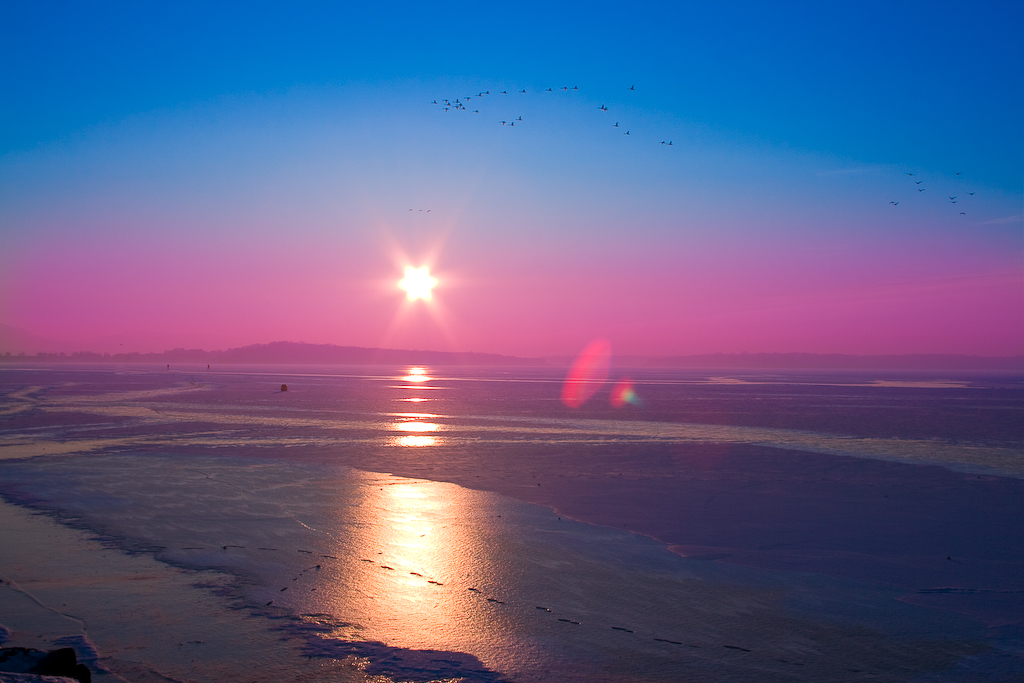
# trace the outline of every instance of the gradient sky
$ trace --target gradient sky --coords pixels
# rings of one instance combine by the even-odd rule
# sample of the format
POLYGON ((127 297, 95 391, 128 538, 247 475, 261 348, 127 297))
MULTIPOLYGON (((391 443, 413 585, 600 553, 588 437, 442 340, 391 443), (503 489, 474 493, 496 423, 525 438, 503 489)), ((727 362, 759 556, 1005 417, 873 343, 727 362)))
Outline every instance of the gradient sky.
POLYGON ((678 4, 562 3, 336 5, 332 3, 5 3, 0 37, 0 322, 85 349, 149 351, 181 346, 213 349, 279 340, 534 355, 573 354, 594 338, 607 338, 618 355, 755 352, 1024 354, 1024 57, 1021 3, 678 4), (397 286, 405 265, 425 265, 441 280, 432 303, 407 303, 397 286), (457 112, 430 103, 490 90, 457 112))

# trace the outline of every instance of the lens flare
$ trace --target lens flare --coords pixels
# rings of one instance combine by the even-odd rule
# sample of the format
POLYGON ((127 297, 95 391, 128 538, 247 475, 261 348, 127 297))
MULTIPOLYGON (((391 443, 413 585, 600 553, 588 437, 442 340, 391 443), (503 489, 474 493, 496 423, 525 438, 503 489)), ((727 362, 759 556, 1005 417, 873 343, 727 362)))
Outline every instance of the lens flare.
POLYGON ((633 382, 630 378, 624 377, 617 382, 613 388, 609 399, 612 406, 619 408, 627 404, 637 406, 641 405, 641 401, 634 389, 633 382))
POLYGON ((610 368, 611 352, 610 343, 604 339, 597 339, 588 344, 580 353, 575 360, 569 372, 563 385, 561 398, 563 403, 571 408, 578 408, 587 400, 606 382, 610 368))

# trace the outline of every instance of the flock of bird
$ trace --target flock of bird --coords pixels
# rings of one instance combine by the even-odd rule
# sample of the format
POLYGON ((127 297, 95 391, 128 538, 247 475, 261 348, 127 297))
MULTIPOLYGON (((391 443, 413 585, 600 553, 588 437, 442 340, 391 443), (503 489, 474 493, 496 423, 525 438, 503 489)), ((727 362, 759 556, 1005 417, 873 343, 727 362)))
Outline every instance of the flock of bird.
MULTIPOLYGON (((473 95, 468 95, 454 99, 444 98, 432 100, 432 105, 438 106, 445 112, 453 111, 469 112, 477 114, 481 113, 480 109, 470 109, 468 105, 474 98, 481 99, 492 96, 491 91, 487 90, 473 95)), ((518 124, 523 125, 523 117, 519 115, 513 119, 504 119, 496 122, 502 126, 511 128, 518 124)), ((554 93, 558 89, 565 94, 579 92, 579 86, 570 87, 565 85, 557 89, 549 87, 540 92, 554 93)), ((918 193, 924 192, 929 188, 921 187, 923 180, 914 180, 918 193)), ((958 195, 947 195, 949 203, 955 205, 959 202, 958 195)), ((529 92, 525 89, 513 90, 511 96, 525 95, 529 92)), ((502 96, 510 96, 509 90, 495 91, 495 95, 502 96)), ((625 128, 616 120, 610 127, 619 130, 625 128)), ((659 142, 663 146, 673 146, 673 140, 663 140, 659 142)), ((602 112, 606 113, 610 110, 604 103, 597 108, 602 112)), ((631 130, 626 128, 622 135, 631 136, 631 130)), ((901 200, 888 202, 893 206, 898 206, 901 200)), ((635 85, 631 85, 626 91, 635 92, 635 85)), ((917 175, 906 171, 906 175, 912 178, 917 175)), ((959 215, 966 216, 966 212, 960 210, 959 215)), ((961 176, 962 172, 955 172, 955 176, 961 176)), ((966 193, 973 196, 975 192, 966 193)))
MULTIPOLYGON (((913 180, 915 187, 918 193, 927 191, 927 188, 919 187, 925 182, 922 180, 913 180)), ((957 195, 946 195, 950 204, 957 204, 959 200, 957 195)), ((916 174, 909 172, 905 172, 905 175, 911 178, 916 177, 916 174)), ((899 205, 901 201, 890 201, 889 204, 895 206, 899 205)), ((954 177, 958 177, 962 175, 962 172, 954 172, 954 177)), ((966 212, 960 210, 959 215, 966 216, 966 212)), ((968 192, 967 195, 972 196, 976 194, 975 192, 968 192)))
MULTIPOLYGON (((476 96, 470 95, 452 100, 447 98, 443 98, 439 100, 433 100, 432 104, 441 108, 444 112, 455 111, 480 113, 479 109, 469 109, 466 105, 474 98, 485 98, 492 95, 490 90, 479 92, 476 96)), ((503 127, 515 127, 517 122, 522 124, 523 120, 521 115, 511 120, 507 119, 496 121, 503 127)), ((565 85, 558 89, 565 94, 579 91, 578 86, 570 87, 565 85)), ((512 95, 527 95, 527 88, 519 90, 514 90, 512 95)), ((673 140, 663 140, 659 143, 664 146, 673 146, 673 140)), ((606 113, 610 110, 605 104, 601 104, 597 109, 606 113)), ((495 91, 496 95, 509 96, 509 90, 495 91)), ((621 130, 625 126, 620 126, 620 122, 616 121, 610 127, 621 130)), ((550 87, 541 91, 553 93, 557 90, 550 87)), ((631 136, 631 130, 627 129, 622 134, 626 136, 631 136)), ((626 91, 635 92, 635 85, 631 85, 626 91)))

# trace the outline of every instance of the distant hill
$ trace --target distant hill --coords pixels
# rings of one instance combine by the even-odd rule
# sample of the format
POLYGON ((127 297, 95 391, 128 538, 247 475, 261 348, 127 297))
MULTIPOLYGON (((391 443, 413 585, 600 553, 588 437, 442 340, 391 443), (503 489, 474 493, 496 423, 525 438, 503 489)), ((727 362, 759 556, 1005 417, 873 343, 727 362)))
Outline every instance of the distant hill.
POLYGON ((20 328, 7 325, 0 324, 0 353, 22 353, 55 352, 68 349, 71 345, 64 342, 40 337, 20 328))
POLYGON ((433 365, 526 366, 548 365, 544 359, 533 359, 482 353, 389 349, 341 346, 329 344, 313 344, 281 341, 264 344, 258 344, 218 351, 179 348, 157 353, 130 353, 102 354, 90 352, 58 353, 38 353, 34 355, 19 355, 8 353, 0 357, 0 361, 67 362, 163 363, 278 364, 359 365, 427 364, 433 365))
POLYGON ((282 341, 241 347, 211 353, 217 362, 230 363, 281 363, 358 365, 377 364, 385 365, 394 364, 478 365, 546 365, 542 359, 532 359, 494 354, 462 352, 446 352, 423 350, 403 350, 300 343, 282 341))
MULTIPOLYGON (((0 362, 162 363, 368 365, 393 365, 416 364, 462 366, 569 366, 574 357, 527 358, 481 353, 371 348, 280 341, 215 351, 179 348, 157 353, 130 353, 102 354, 89 352, 20 354, 0 351, 0 362)), ((1024 356, 1002 357, 938 354, 878 355, 813 354, 808 353, 752 353, 748 354, 712 354, 681 356, 616 356, 612 364, 621 368, 663 368, 785 370, 926 370, 1024 373, 1024 356)))

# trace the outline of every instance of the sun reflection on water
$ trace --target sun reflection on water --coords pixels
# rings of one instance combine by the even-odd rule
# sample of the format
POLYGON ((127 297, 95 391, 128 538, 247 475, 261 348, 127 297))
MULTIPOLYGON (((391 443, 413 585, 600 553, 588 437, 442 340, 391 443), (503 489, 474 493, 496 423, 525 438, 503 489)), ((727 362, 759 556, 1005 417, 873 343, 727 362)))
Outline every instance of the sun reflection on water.
MULTIPOLYGON (((396 422, 391 424, 391 429, 395 431, 409 432, 421 434, 438 431, 443 428, 440 424, 432 422, 426 422, 415 420, 409 420, 396 422)), ((394 445, 406 447, 421 447, 437 445, 438 439, 432 436, 423 436, 411 434, 392 439, 394 445)), ((407 414, 411 416, 419 416, 416 414, 407 414)), ((434 417, 433 415, 423 415, 425 416, 434 417)))
MULTIPOLYGON (((390 415, 402 419, 389 425, 389 429, 393 431, 410 432, 422 434, 442 430, 442 425, 427 420, 442 416, 430 413, 398 412, 390 415)), ((425 384, 433 379, 427 374, 427 369, 421 366, 413 366, 406 369, 406 376, 399 378, 410 383, 403 388, 428 389, 438 388, 425 384)), ((437 445, 440 441, 436 437, 412 434, 388 439, 391 445, 402 447, 424 447, 437 445)), ((417 403, 429 400, 421 397, 403 397, 396 400, 417 403)))
POLYGON ((501 584, 505 581, 503 565, 495 562, 491 548, 494 541, 483 538, 495 513, 482 504, 486 496, 449 484, 419 480, 397 480, 387 475, 359 474, 367 480, 354 491, 358 498, 345 508, 345 528, 350 530, 335 555, 349 558, 340 582, 320 596, 319 610, 325 608, 340 618, 361 624, 361 636, 393 646, 475 653, 492 664, 496 644, 504 641, 509 618, 468 587, 501 584))
POLYGON ((401 379, 408 382, 419 383, 429 382, 433 379, 426 374, 426 369, 421 367, 412 367, 407 370, 407 374, 401 379))
POLYGON ((413 421, 402 422, 394 423, 393 429, 400 431, 415 432, 431 432, 440 430, 440 425, 436 423, 413 421))
POLYGON ((434 436, 424 436, 408 435, 406 436, 399 437, 394 440, 395 445, 405 447, 423 447, 436 445, 438 441, 434 436))

